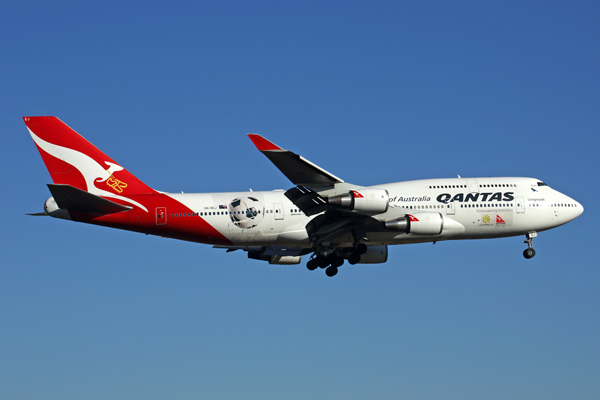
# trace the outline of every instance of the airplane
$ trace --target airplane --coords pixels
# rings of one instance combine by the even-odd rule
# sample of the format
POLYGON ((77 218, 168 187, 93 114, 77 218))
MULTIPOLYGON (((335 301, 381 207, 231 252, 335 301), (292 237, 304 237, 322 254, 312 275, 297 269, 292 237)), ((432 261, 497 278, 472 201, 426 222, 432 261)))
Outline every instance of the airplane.
POLYGON ((46 200, 43 213, 35 214, 210 245, 227 251, 244 250, 249 258, 285 265, 299 264, 303 256, 310 256, 306 265, 309 270, 324 269, 327 276, 333 277, 346 260, 350 265, 384 263, 388 258, 388 245, 471 239, 485 239, 525 235, 526 250, 522 253, 527 260, 534 256, 533 240, 539 232, 560 226, 578 217, 585 210, 579 202, 551 188, 539 179, 522 177, 448 178, 407 181, 371 186, 360 186, 346 182, 295 153, 281 148, 258 134, 248 134, 253 143, 294 185, 287 190, 216 193, 167 193, 152 189, 56 117, 22 117, 54 182, 48 186, 52 196, 46 200))

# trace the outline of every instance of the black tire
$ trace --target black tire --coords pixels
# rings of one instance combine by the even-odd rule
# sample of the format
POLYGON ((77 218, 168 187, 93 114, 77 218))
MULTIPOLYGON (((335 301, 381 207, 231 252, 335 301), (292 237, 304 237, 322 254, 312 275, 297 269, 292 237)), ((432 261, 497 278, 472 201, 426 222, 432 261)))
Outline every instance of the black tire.
POLYGON ((354 265, 360 262, 361 258, 360 254, 354 253, 348 258, 348 263, 352 265, 354 265))
POLYGON ((532 248, 528 248, 524 250, 523 255, 526 259, 530 259, 534 257, 536 253, 534 249, 532 248))
POLYGON ((322 268, 326 268, 329 264, 326 257, 323 255, 319 255, 315 258, 316 264, 317 262, 318 267, 322 268))
POLYGON ((337 256, 333 262, 332 262, 331 266, 336 267, 336 268, 342 266, 344 262, 344 258, 342 257, 337 256))
POLYGON ((312 271, 318 268, 319 266, 319 265, 316 259, 312 259, 308 261, 306 265, 308 269, 308 270, 312 271))
POLYGON ((321 264, 321 268, 326 268, 333 265, 334 267, 338 257, 337 255, 333 253, 329 253, 326 257, 325 255, 325 260, 323 264, 321 264))
POLYGON ((328 277, 332 277, 336 275, 338 272, 338 268, 333 266, 329 266, 325 271, 325 272, 328 277))
POLYGON ((366 244, 362 243, 360 243, 356 248, 356 253, 360 255, 364 254, 367 252, 368 248, 366 244))

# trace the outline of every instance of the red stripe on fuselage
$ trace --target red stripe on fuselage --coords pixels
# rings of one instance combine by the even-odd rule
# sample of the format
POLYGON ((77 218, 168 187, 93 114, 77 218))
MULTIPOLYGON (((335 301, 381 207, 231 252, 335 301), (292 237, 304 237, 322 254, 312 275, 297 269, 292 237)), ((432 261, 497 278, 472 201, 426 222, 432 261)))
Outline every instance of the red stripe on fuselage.
MULTIPOLYGON (((121 229, 194 242, 217 245, 232 245, 231 241, 224 236, 200 216, 195 216, 195 211, 165 194, 159 193, 155 194, 129 195, 130 199, 144 205, 148 209, 148 213, 135 206, 132 210, 118 213, 103 215, 70 211, 71 218, 75 221, 121 229), (156 225, 156 210, 159 206, 166 208, 166 225, 156 225), (174 214, 194 214, 194 216, 178 217, 170 217, 174 214)), ((123 202, 118 199, 109 198, 109 200, 132 207, 132 204, 123 202)))

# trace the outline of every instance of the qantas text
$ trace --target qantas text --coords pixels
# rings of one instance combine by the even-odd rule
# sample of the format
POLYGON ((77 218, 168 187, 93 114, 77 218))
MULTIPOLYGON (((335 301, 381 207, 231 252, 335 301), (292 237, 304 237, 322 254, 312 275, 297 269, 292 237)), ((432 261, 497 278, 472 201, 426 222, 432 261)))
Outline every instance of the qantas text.
POLYGON ((514 192, 498 192, 496 193, 466 193, 468 194, 460 193, 453 195, 447 193, 441 194, 436 198, 437 201, 442 203, 455 202, 463 202, 490 201, 514 201, 514 192))

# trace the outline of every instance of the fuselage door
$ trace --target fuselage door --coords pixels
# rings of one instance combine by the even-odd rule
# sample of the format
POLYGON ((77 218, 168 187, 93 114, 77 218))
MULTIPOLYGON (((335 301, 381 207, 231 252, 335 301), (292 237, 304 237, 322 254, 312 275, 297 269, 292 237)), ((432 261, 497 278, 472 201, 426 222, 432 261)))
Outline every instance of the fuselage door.
POLYGON ((156 210, 156 225, 165 225, 167 220, 166 207, 157 207, 156 210))
POLYGON ((469 189, 469 191, 472 193, 478 193, 479 191, 479 186, 476 179, 468 179, 468 178, 466 179, 469 189))
POLYGON ((524 205, 524 199, 520 197, 515 199, 516 203, 516 207, 517 213, 523 213, 525 212, 524 205))
POLYGON ((274 206, 274 216, 275 220, 283 220, 284 218, 283 209, 283 205, 280 203, 275 203, 274 206))
POLYGON ((455 207, 454 202, 449 202, 445 205, 446 207, 446 211, 447 215, 455 215, 455 207))

